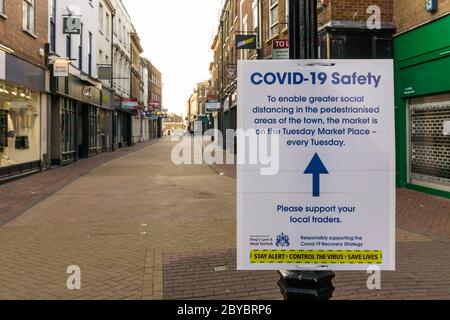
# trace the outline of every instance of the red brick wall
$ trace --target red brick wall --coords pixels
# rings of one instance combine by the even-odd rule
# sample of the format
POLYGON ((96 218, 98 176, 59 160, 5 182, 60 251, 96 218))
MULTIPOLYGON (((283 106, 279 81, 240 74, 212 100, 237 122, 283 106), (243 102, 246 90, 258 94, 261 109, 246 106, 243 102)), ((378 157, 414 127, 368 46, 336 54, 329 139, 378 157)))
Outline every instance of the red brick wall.
POLYGON ((35 0, 35 34, 36 38, 25 32, 22 27, 23 3, 19 0, 6 0, 5 3, 4 14, 7 18, 0 17, 0 43, 14 50, 16 55, 21 58, 41 66, 44 66, 44 58, 39 55, 39 49, 44 49, 45 45, 48 41, 48 0, 35 0))
POLYGON ((398 0, 394 0, 394 20, 397 28, 397 32, 400 33, 419 25, 434 19, 450 12, 450 0, 438 0, 438 11, 431 13, 425 11, 425 5, 424 1, 398 0))
MULTIPOLYGON (((329 3, 331 7, 331 14, 332 20, 359 21, 366 21, 372 13, 367 13, 367 8, 372 5, 376 5, 380 7, 381 11, 381 16, 382 22, 393 22, 393 4, 394 0, 330 0, 329 3)), ((418 0, 408 0, 411 2, 421 2, 418 0)))

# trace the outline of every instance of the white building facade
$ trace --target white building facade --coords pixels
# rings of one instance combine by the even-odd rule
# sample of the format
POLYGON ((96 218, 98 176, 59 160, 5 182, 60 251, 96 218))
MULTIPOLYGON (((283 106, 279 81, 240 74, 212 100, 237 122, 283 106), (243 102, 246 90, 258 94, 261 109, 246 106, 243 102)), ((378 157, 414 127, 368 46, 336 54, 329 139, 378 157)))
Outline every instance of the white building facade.
POLYGON ((102 151, 101 138, 99 124, 100 111, 102 107, 102 84, 97 78, 98 50, 99 14, 99 0, 82 1, 68 0, 49 0, 49 61, 53 64, 57 62, 68 65, 68 75, 56 74, 52 71, 51 80, 51 147, 50 154, 52 165, 65 165, 77 161, 81 158, 87 158, 96 155, 102 151), (79 21, 79 24, 66 23, 67 18, 79 21))
POLYGON ((134 144, 133 133, 133 109, 135 105, 133 101, 129 101, 131 94, 131 67, 132 63, 131 42, 131 34, 133 30, 132 20, 121 0, 110 0, 115 11, 115 15, 113 21, 113 34, 112 38, 113 54, 113 75, 112 88, 114 92, 115 114, 115 124, 116 128, 115 137, 115 144, 118 148, 134 144))
POLYGON ((97 55, 98 67, 98 76, 102 83, 102 108, 99 115, 99 144, 103 151, 114 151, 117 147, 115 140, 117 139, 114 133, 115 114, 114 91, 112 86, 113 82, 113 46, 115 10, 110 0, 99 0, 99 17, 98 15, 99 26, 97 35, 98 47, 97 55))

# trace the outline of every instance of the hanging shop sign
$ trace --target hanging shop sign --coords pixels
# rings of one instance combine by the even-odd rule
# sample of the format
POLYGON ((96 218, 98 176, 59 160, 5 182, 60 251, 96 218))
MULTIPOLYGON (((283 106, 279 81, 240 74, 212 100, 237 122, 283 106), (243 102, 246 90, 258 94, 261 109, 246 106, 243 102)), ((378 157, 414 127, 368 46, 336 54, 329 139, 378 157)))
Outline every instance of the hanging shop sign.
POLYGON ((53 64, 53 76, 56 77, 68 77, 69 75, 69 62, 65 60, 55 60, 53 64))
POLYGON ((272 59, 277 60, 284 60, 289 59, 289 51, 290 49, 289 40, 285 39, 286 40, 273 40, 272 43, 272 59))
POLYGON ((236 47, 238 50, 249 49, 256 49, 257 47, 257 36, 255 35, 242 35, 237 34, 235 38, 236 43, 236 47))
POLYGON ((82 25, 80 16, 64 16, 63 19, 63 34, 76 35, 80 35, 81 33, 81 25, 82 25))
POLYGON ((2 79, 4 80, 6 76, 6 53, 4 51, 0 50, 0 79, 2 79))
POLYGON ((122 102, 122 109, 127 110, 133 110, 137 109, 139 105, 138 104, 137 99, 123 99, 122 102))
POLYGON ((219 112, 221 109, 221 105, 220 100, 207 100, 206 104, 205 105, 206 112, 210 113, 215 112, 219 112))
POLYGON ((238 144, 241 156, 238 167, 238 193, 237 197, 238 219, 238 270, 365 270, 374 265, 383 270, 395 270, 395 140, 393 62, 389 60, 335 60, 325 64, 321 60, 272 61, 239 61, 238 90, 238 105, 246 107, 238 109, 238 144))
POLYGON ((226 65, 225 71, 227 79, 230 80, 235 80, 237 76, 237 74, 236 65, 226 65))

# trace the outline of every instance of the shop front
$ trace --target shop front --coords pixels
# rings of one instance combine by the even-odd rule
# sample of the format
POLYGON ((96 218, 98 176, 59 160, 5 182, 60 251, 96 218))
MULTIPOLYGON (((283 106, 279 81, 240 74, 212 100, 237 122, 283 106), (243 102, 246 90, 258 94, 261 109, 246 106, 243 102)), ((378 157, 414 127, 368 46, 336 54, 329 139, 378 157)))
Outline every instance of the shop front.
POLYGON ((69 164, 76 161, 80 158, 88 158, 98 154, 102 151, 100 124, 100 111, 102 108, 102 95, 101 86, 96 84, 93 80, 86 78, 80 78, 71 74, 68 78, 61 77, 57 78, 53 78, 52 85, 51 114, 51 157, 53 166, 61 166, 69 164))
POLYGON ((102 107, 99 112, 99 147, 102 152, 110 152, 115 150, 114 145, 114 131, 113 127, 114 121, 114 93, 110 90, 106 88, 103 88, 102 93, 102 107))
POLYGON ((29 174, 37 172, 46 166, 46 155, 45 122, 46 111, 45 74, 44 70, 18 58, 5 53, 1 51, 0 66, 0 183, 29 174))
POLYGON ((397 36, 394 40, 395 52, 396 86, 397 163, 397 183, 399 187, 406 187, 425 192, 450 198, 450 15, 397 36))
POLYGON ((119 148, 121 148, 133 145, 133 116, 136 112, 138 106, 137 101, 138 100, 126 98, 120 98, 120 106, 116 110, 116 115, 117 139, 119 148))

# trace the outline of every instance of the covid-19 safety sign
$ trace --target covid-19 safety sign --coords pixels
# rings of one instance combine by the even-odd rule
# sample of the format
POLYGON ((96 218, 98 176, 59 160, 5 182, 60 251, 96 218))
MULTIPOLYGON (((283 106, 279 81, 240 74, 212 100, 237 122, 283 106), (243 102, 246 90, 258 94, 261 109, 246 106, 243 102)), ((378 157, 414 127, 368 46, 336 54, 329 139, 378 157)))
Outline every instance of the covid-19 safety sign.
POLYGON ((395 270, 395 150, 393 62, 389 60, 286 60, 282 61, 240 61, 238 67, 238 193, 237 198, 238 220, 238 270, 364 270, 375 265, 384 270, 395 270))

